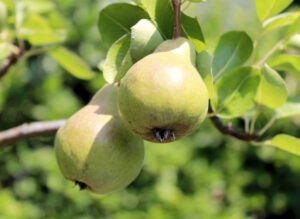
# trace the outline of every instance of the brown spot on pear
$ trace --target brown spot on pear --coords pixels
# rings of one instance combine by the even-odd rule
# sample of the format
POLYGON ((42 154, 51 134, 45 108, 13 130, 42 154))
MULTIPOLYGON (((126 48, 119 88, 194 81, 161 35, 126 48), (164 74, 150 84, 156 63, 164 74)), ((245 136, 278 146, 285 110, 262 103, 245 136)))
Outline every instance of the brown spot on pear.
POLYGON ((85 188, 95 193, 103 194, 124 188, 137 177, 142 167, 144 156, 144 145, 142 139, 135 136, 124 126, 118 114, 117 107, 117 95, 119 88, 112 85, 106 85, 92 98, 91 102, 76 113, 69 119, 64 126, 60 128, 56 136, 55 143, 55 153, 59 167, 63 175, 68 179, 73 181, 83 189, 85 188))
POLYGON ((159 143, 164 142, 168 142, 176 140, 195 131, 199 126, 206 116, 208 107, 208 94, 207 89, 201 77, 189 59, 181 53, 190 54, 188 50, 175 47, 182 38, 169 41, 166 47, 175 49, 165 52, 157 52, 145 57, 133 65, 126 74, 121 81, 118 103, 120 115, 125 124, 132 132, 146 140, 159 143))

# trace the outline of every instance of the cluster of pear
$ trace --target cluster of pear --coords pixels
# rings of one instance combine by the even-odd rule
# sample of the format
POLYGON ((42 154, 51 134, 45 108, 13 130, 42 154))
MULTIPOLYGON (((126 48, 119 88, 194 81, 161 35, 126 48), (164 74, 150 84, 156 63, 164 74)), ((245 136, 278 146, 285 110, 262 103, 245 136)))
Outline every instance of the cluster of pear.
POLYGON ((174 141, 195 131, 206 116, 208 105, 208 94, 207 89, 201 77, 195 67, 195 51, 190 42, 184 38, 179 38, 168 40, 159 45, 153 53, 146 56, 135 63, 117 85, 106 85, 93 97, 89 104, 73 115, 58 132, 55 141, 55 152, 60 169, 66 178, 73 181, 83 189, 87 189, 93 192, 103 194, 124 188, 136 178, 142 168, 144 156, 144 140, 161 143, 174 141))

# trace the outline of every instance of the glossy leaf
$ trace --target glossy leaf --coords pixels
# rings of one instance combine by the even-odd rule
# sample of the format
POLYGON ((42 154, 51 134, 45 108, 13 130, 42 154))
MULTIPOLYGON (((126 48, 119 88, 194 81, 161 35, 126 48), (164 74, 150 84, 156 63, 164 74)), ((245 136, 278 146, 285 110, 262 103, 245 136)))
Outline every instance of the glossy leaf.
POLYGON ((237 117, 244 114, 250 107, 254 105, 254 98, 256 94, 259 83, 259 70, 255 68, 249 67, 243 67, 231 72, 216 82, 214 96, 212 100, 212 105, 214 110, 219 116, 224 117, 237 117))
POLYGON ((80 79, 84 79, 87 80, 92 78, 96 75, 91 71, 87 63, 83 61, 80 57, 71 51, 63 47, 59 47, 57 48, 49 51, 49 54, 65 69, 71 74, 76 77, 80 79))
POLYGON ((277 135, 270 141, 271 145, 278 148, 293 154, 300 156, 300 139, 295 137, 284 134, 281 134, 277 135))
MULTIPOLYGON (((156 25, 165 39, 171 39, 173 34, 173 19, 174 15, 173 12, 173 8, 170 0, 142 0, 143 5, 153 21, 154 21, 156 25)), ((198 53, 202 51, 206 48, 203 35, 202 30, 197 18, 193 18, 182 13, 181 23, 182 31, 183 36, 189 39, 193 44, 195 48, 198 53)))
POLYGON ((146 12, 141 8, 137 6, 125 3, 117 3, 109 5, 101 10, 98 23, 98 27, 102 38, 105 43, 110 47, 113 43, 125 34, 130 34, 130 28, 136 24, 139 20, 145 18, 149 18, 146 12))
POLYGON ((125 59, 126 56, 129 51, 130 43, 130 37, 129 35, 125 35, 122 37, 113 44, 109 50, 103 67, 103 72, 105 80, 109 83, 112 83, 119 79, 120 79, 120 75, 124 75, 132 64, 132 61, 128 62, 131 59, 125 59))
POLYGON ((167 0, 141 0, 143 5, 143 6, 150 16, 152 20, 153 21, 154 21, 156 25, 165 39, 170 39, 172 38, 173 30, 173 7, 172 9, 171 1, 167 0))
POLYGON ((141 19, 136 25, 131 28, 131 34, 130 51, 133 61, 135 62, 139 60, 147 55, 152 53, 156 48, 159 44, 163 42, 163 39, 161 35, 155 26, 152 22, 146 19, 141 19))
POLYGON ((206 51, 202 51, 201 53, 197 54, 196 60, 196 64, 198 72, 199 72, 203 79, 207 87, 210 100, 213 96, 213 91, 214 93, 213 84, 212 65, 212 55, 211 55, 206 51))
POLYGON ((293 1, 294 0, 255 0, 256 10, 260 21, 263 22, 269 18, 279 13, 289 6, 293 1))
POLYGON ((286 26, 291 25, 300 17, 300 13, 299 12, 295 12, 293 13, 286 13, 278 15, 269 19, 264 22, 263 26, 263 30, 264 32, 268 31, 282 27, 286 26))
POLYGON ((300 116, 300 101, 287 101, 285 104, 275 110, 275 114, 277 120, 278 119, 292 117, 300 116))
POLYGON ((286 100, 288 95, 286 86, 284 81, 278 73, 266 64, 262 69, 260 74, 261 78, 260 83, 257 94, 255 99, 258 103, 266 106, 270 108, 274 109, 284 104, 286 100))
POLYGON ((291 73, 300 83, 300 55, 281 54, 270 60, 270 61, 268 64, 273 68, 277 70, 284 71, 288 72, 286 73, 291 73))
POLYGON ((247 61, 251 54, 253 49, 253 44, 251 39, 245 32, 237 31, 232 31, 226 33, 222 35, 219 41, 216 49, 214 53, 213 66, 213 73, 215 81, 224 75, 225 75, 233 69, 242 65, 247 61))
POLYGON ((298 17, 291 26, 290 25, 288 32, 287 30, 287 35, 286 37, 288 38, 295 34, 300 32, 300 16, 298 16, 298 17))
POLYGON ((291 48, 299 49, 300 51, 300 34, 296 34, 294 35, 288 40, 286 45, 291 48))
POLYGON ((55 29, 51 28, 51 27, 46 19, 38 15, 31 15, 27 17, 26 17, 20 29, 20 34, 23 38, 28 40, 32 45, 42 45, 63 42, 66 38, 66 30, 62 29, 55 29))
POLYGON ((194 18, 188 16, 182 13, 182 18, 181 20, 183 35, 189 39, 193 44, 195 47, 197 53, 199 53, 207 48, 204 42, 204 37, 199 23, 197 18, 196 17, 194 18))

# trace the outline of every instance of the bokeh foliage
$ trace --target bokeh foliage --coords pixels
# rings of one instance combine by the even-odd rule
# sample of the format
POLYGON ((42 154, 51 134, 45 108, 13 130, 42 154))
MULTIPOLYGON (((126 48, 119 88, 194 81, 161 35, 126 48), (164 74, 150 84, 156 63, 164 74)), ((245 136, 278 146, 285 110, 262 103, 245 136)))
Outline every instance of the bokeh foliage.
MULTIPOLYGON (((269 147, 256 147, 219 134, 207 119, 196 133, 177 142, 165 145, 146 143, 146 154, 145 165, 139 177, 125 190, 102 196, 90 194, 86 191, 80 191, 69 182, 64 179, 58 169, 53 152, 53 138, 32 139, 17 143, 0 151, 0 219, 47 218, 77 218, 81 219, 98 218, 128 219, 135 218, 206 218, 220 219, 261 218, 300 218, 300 159, 294 155, 269 147)), ((91 97, 105 82, 102 74, 97 67, 104 59, 108 49, 107 45, 103 43, 97 28, 99 9, 112 2, 121 2, 104 0, 99 1, 51 0, 20 0, 16 2, 27 4, 26 20, 34 19, 37 24, 44 28, 40 37, 31 39, 28 31, 20 32, 30 43, 26 43, 26 47, 32 47, 37 54, 21 60, 0 82, 0 129, 6 129, 29 121, 67 118, 88 102, 91 97), (85 81, 75 78, 58 65, 52 55, 40 53, 40 39, 46 39, 50 42, 60 43, 86 62, 85 66, 92 66, 89 70, 95 74, 93 79, 85 81)), ((244 31, 252 37, 256 36, 259 20, 255 11, 254 1, 224 0, 209 0, 204 3, 192 4, 185 13, 198 15, 210 53, 217 47, 218 38, 225 32, 232 30, 244 31)), ((297 137, 300 137, 300 118, 286 118, 282 116, 263 137, 267 138, 283 132, 297 137)), ((287 84, 289 94, 300 96, 299 83, 294 83, 299 71, 297 61, 294 66, 282 66, 282 72, 287 68, 295 70, 293 75, 280 72, 287 84)), ((256 60, 275 44, 281 33, 271 30, 259 46, 256 60)), ((14 3, 9 0, 2 0, 7 6, 7 20, 10 29, 18 18, 14 16, 14 3)), ((271 112, 266 111, 257 120, 256 127, 263 127, 270 118, 271 112)), ((292 46, 299 49, 299 37, 290 42, 292 46)), ((244 124, 238 119, 230 121, 238 127, 244 124)), ((293 11, 299 10, 295 4, 286 10, 293 11)))

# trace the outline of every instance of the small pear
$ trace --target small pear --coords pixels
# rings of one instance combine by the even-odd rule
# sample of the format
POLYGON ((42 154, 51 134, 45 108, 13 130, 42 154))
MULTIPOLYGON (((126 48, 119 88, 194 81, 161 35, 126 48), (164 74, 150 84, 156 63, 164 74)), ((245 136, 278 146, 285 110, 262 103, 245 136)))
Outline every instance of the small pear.
POLYGON ((168 142, 173 141, 193 132, 197 129, 206 116, 208 107, 208 94, 207 89, 201 77, 191 62, 192 56, 192 49, 186 44, 187 40, 182 38, 167 41, 159 46, 156 52, 145 57, 133 65, 122 79, 121 82, 118 103, 120 115, 125 124, 132 132, 146 140, 154 142, 168 142))
POLYGON ((126 129, 118 115, 117 104, 117 95, 119 88, 112 85, 106 85, 93 97, 89 104, 74 114, 58 132, 55 141, 55 152, 58 164, 63 175, 68 179, 73 181, 80 186, 81 189, 87 189, 95 193, 103 194, 124 188, 136 178, 142 167, 144 156, 144 145, 142 139, 135 136, 126 129))

